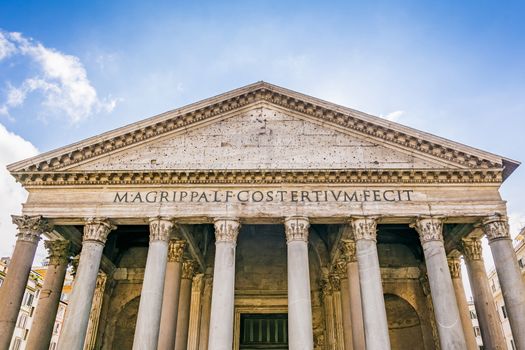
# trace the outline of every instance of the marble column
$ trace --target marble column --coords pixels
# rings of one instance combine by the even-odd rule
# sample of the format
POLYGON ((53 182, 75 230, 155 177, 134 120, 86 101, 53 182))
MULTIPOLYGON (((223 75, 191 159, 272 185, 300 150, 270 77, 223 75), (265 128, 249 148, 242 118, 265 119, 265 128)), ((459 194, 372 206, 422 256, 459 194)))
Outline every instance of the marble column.
POLYGON ((65 240, 55 240, 51 241, 45 241, 44 244, 49 253, 48 260, 48 264, 42 288, 39 295, 39 298, 27 342, 26 346, 28 349, 41 350, 48 350, 51 339, 53 328, 59 304, 70 255, 70 242, 65 240))
POLYGON ((157 217, 150 219, 149 225, 150 231, 148 252, 136 324, 133 345, 133 350, 156 349, 158 343, 164 287, 165 276, 168 254, 168 244, 173 227, 173 221, 168 218, 157 217))
POLYGON ((336 343, 335 326, 334 307, 333 296, 333 292, 332 285, 330 281, 329 276, 325 276, 321 281, 321 289, 323 305, 324 309, 324 313, 326 328, 326 332, 328 349, 335 349, 336 343))
POLYGON ((215 219, 214 225, 215 227, 216 248, 214 266, 214 284, 212 292, 212 298, 208 350, 231 350, 233 345, 234 302, 235 280, 235 260, 236 242, 240 226, 238 219, 226 218, 215 219))
POLYGON ((183 262, 182 271, 182 276, 180 288, 180 293, 178 309, 178 313, 175 342, 175 350, 186 350, 188 342, 189 321, 191 302, 192 281, 193 279, 196 265, 193 260, 187 260, 183 262))
POLYGON ((199 335, 198 350, 207 350, 208 342, 209 329, 210 325, 211 305, 211 301, 213 282, 213 276, 206 274, 204 277, 204 287, 202 299, 201 318, 199 335))
POLYGON ((186 242, 182 240, 170 240, 168 247, 168 261, 166 266, 165 285, 164 283, 163 297, 159 336, 158 346, 158 350, 173 350, 175 345, 175 338, 177 326, 178 310, 180 291, 182 268, 182 259, 186 245, 186 242))
POLYGON ((17 240, 13 254, 8 267, 7 275, 0 290, 0 349, 6 349, 9 347, 24 294, 33 261, 41 234, 50 230, 46 220, 39 216, 16 216, 12 215, 13 223, 18 226, 17 240))
POLYGON ((478 350, 477 344, 470 315, 470 311, 468 306, 461 275, 461 264, 459 258, 448 258, 447 260, 451 276, 459 312, 467 346, 467 350, 478 350))
POLYGON ((351 316, 350 294, 349 281, 348 283, 347 264, 346 257, 343 257, 336 262, 336 266, 335 270, 340 280, 341 301, 342 315, 343 336, 344 340, 344 345, 341 349, 349 350, 353 350, 353 340, 351 316))
POLYGON ((356 252, 356 246, 355 241, 349 240, 343 240, 341 245, 342 253, 345 258, 347 264, 346 268, 348 279, 347 277, 347 282, 349 285, 350 310, 352 333, 353 349, 365 349, 365 335, 363 321, 363 315, 361 301, 361 295, 359 279, 359 273, 356 252))
POLYGON ((434 308, 434 312, 438 329, 440 343, 443 350, 452 349, 466 349, 466 343, 460 316, 451 277, 449 270, 443 241, 442 230, 443 225, 441 219, 427 216, 418 218, 413 225, 419 234, 423 250, 427 272, 434 308))
POLYGON ((357 258, 362 301, 363 322, 365 333, 366 348, 375 350, 390 349, 390 343, 388 327, 381 277, 376 241, 377 230, 376 225, 376 218, 372 217, 357 217, 351 219, 352 230, 356 244, 356 252, 357 258))
POLYGON ((481 240, 476 238, 463 240, 463 252, 475 306, 484 346, 489 349, 506 349, 506 342, 501 323, 494 301, 493 295, 490 287, 483 260, 482 251, 481 240))
POLYGON ((84 231, 81 251, 73 289, 70 297, 62 330, 58 346, 59 349, 77 350, 82 350, 87 330, 92 302, 95 290, 103 249, 109 233, 116 228, 107 219, 99 218, 88 218, 84 226, 84 231))
POLYGON ((285 229, 287 244, 288 305, 288 320, 289 348, 292 350, 313 350, 313 334, 309 267, 308 250, 309 222, 307 218, 303 217, 291 217, 285 219, 285 229))
POLYGON ((499 215, 495 215, 485 219, 482 224, 482 228, 488 239, 502 293, 515 343, 518 349, 525 349, 525 283, 522 278, 515 251, 509 233, 507 219, 499 215))

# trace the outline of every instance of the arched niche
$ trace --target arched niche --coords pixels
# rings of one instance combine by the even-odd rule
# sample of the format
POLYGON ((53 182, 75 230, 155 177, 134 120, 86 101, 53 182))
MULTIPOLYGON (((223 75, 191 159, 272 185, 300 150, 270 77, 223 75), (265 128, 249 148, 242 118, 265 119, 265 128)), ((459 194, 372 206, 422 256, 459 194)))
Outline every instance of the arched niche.
POLYGON ((387 315, 391 348, 393 350, 399 349, 400 350, 410 349, 412 350, 425 349, 420 319, 418 314, 414 308, 404 299, 394 294, 385 294, 384 296, 387 315))

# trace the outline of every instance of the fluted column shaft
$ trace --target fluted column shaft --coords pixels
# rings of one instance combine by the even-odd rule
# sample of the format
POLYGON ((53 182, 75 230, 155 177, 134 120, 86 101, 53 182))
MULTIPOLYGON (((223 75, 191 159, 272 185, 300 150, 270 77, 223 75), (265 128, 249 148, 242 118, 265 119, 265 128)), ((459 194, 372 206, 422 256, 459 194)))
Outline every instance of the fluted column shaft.
POLYGON ((150 229, 150 238, 147 258, 141 295, 133 343, 133 350, 143 350, 156 349, 159 338, 160 325, 165 277, 168 253, 168 243, 173 227, 173 221, 167 218, 152 218, 149 223, 150 229))
POLYGON ((106 219, 89 218, 85 223, 83 236, 82 247, 74 284, 66 313, 63 327, 59 341, 59 349, 76 350, 82 350, 84 345, 95 288, 104 246, 108 235, 115 227, 106 219))
POLYGON ((7 275, 0 290, 0 349, 7 349, 9 347, 14 330, 33 261, 41 234, 51 229, 45 220, 40 216, 12 216, 14 224, 18 226, 17 240, 11 260, 8 267, 7 275))
POLYGON ((349 286, 350 311, 352 334, 353 349, 357 350, 365 348, 365 337, 363 321, 363 315, 361 301, 361 295, 359 279, 359 273, 356 252, 356 246, 355 241, 349 240, 342 240, 342 253, 345 257, 346 263, 347 282, 349 286))
POLYGON ((353 234, 356 242, 356 253, 357 257, 363 310, 363 316, 366 344, 366 349, 377 350, 390 350, 390 343, 388 327, 381 277, 379 262, 376 243, 376 219, 371 217, 365 217, 361 218, 353 218, 351 222, 353 234))
POLYGON ((285 220, 285 229, 287 244, 288 297, 289 345, 290 350, 313 350, 313 336, 310 283, 308 252, 308 246, 309 222, 307 218, 301 217, 292 217, 285 220))
POLYGON ((345 341, 343 313, 342 299, 341 280, 339 276, 332 273, 330 280, 332 287, 333 314, 335 331, 335 343, 334 350, 345 350, 345 341))
POLYGON ((210 325, 211 305, 211 298, 213 283, 213 277, 209 275, 205 275, 204 280, 204 289, 202 297, 201 321, 200 324, 198 350, 207 350, 208 342, 209 329, 210 325))
POLYGON ((175 346, 175 350, 186 350, 188 342, 189 324, 191 300, 192 282, 194 274, 195 262, 191 260, 188 260, 183 262, 182 272, 182 276, 178 309, 178 315, 176 331, 175 346))
POLYGON ((473 328, 472 321, 470 317, 470 312, 467 301, 461 276, 461 266, 459 258, 448 258, 448 263, 453 285, 459 312, 464 333, 467 346, 467 350, 478 350, 478 346, 476 340, 473 328))
POLYGON ((505 218, 495 215, 484 220, 482 226, 485 233, 488 239, 502 292, 513 336, 517 349, 525 349, 525 283, 522 279, 521 274, 516 255, 508 230, 508 224, 505 218))
POLYGON ((423 249, 434 309, 441 347, 443 350, 454 349, 465 349, 467 347, 457 303, 450 300, 455 301, 455 294, 450 273, 449 272, 442 234, 442 222, 439 218, 431 217, 419 217, 413 225, 419 234, 423 249))
POLYGON ((170 240, 168 247, 168 261, 166 267, 165 283, 164 287, 158 346, 158 350, 173 350, 175 345, 175 338, 177 326, 178 310, 180 292, 182 268, 182 257, 186 246, 186 242, 181 240, 170 240))
POLYGON ((334 312, 333 291, 332 284, 329 278, 329 276, 325 276, 321 282, 321 287, 322 297, 324 309, 324 313, 326 329, 326 335, 327 337, 326 342, 328 346, 328 349, 335 349, 336 338, 335 331, 335 319, 334 312))
POLYGON ((464 259, 466 264, 470 284, 472 291, 475 306, 484 346, 489 349, 506 349, 506 341, 490 287, 483 260, 482 253, 482 248, 480 239, 464 239, 463 244, 464 259))
POLYGON ((58 240, 56 241, 45 241, 44 244, 49 253, 49 262, 47 268, 43 285, 39 295, 39 299, 31 327, 26 347, 33 350, 48 350, 52 336, 53 329, 62 291, 70 255, 70 241, 58 240))
POLYGON ((231 350, 233 345, 234 302, 235 276, 235 260, 236 242, 240 226, 239 222, 235 219, 228 218, 226 219, 216 219, 214 223, 215 228, 216 246, 214 266, 214 284, 212 292, 212 298, 208 350, 231 350))
POLYGON ((336 273, 339 278, 341 295, 342 320, 344 344, 341 348, 345 350, 353 350, 353 338, 351 320, 351 315, 350 294, 348 278, 347 271, 347 263, 345 258, 341 258, 336 263, 336 273))

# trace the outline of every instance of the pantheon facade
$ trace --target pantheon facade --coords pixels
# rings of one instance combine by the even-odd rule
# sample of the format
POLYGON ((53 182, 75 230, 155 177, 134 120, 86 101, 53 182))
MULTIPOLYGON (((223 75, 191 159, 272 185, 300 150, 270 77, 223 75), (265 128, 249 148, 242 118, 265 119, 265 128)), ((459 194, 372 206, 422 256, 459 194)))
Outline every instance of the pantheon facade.
POLYGON ((0 350, 8 348, 37 244, 43 237, 51 259, 28 339, 28 349, 48 349, 66 268, 72 263, 75 278, 58 350, 104 349, 164 350, 333 349, 477 349, 460 274, 460 258, 466 263, 485 348, 505 349, 504 337, 484 269, 481 240, 488 239, 517 347, 525 350, 525 290, 508 230, 507 209, 498 189, 519 162, 261 81, 10 165, 8 169, 29 193, 21 216, 12 216, 18 227, 18 238, 5 282, 0 289, 0 350))

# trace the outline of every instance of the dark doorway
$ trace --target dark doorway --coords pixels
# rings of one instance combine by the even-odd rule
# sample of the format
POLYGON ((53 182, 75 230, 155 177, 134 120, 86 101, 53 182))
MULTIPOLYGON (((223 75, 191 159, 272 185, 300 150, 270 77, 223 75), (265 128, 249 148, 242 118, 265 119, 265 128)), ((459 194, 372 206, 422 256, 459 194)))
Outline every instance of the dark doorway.
POLYGON ((240 350, 281 350, 288 349, 288 314, 241 314, 240 341, 240 350))

